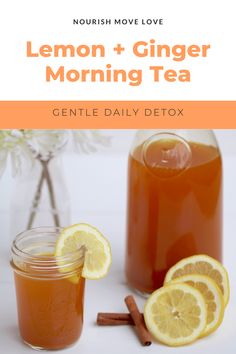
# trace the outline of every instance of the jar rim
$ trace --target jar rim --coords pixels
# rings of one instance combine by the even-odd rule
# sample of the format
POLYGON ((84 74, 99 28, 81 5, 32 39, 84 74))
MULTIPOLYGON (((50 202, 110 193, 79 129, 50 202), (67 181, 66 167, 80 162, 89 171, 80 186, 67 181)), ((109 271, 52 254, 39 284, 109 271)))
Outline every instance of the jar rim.
MULTIPOLYGON (((61 256, 56 256, 52 253, 44 254, 38 254, 30 253, 31 248, 29 247, 26 249, 20 246, 20 243, 28 238, 36 239, 39 234, 41 238, 48 235, 53 236, 53 242, 49 243, 51 247, 56 243, 56 237, 63 229, 62 227, 46 226, 42 227, 38 227, 23 231, 17 235, 13 241, 11 248, 11 253, 12 257, 10 263, 14 271, 22 275, 33 278, 54 279, 69 277, 82 272, 86 248, 83 246, 77 250, 61 256)), ((35 247, 43 247, 43 241, 35 243, 35 247)))

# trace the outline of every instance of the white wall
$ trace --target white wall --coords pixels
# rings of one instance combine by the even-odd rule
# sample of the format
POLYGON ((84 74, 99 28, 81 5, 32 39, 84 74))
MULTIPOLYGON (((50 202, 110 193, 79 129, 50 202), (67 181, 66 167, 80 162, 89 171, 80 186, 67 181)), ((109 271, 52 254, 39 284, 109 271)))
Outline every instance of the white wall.
MULTIPOLYGON (((120 154, 127 154, 129 150, 133 138, 136 130, 111 130, 103 130, 103 133, 112 136, 112 147, 108 150, 103 150, 103 153, 115 154, 119 153, 120 154)), ((222 129, 218 130, 213 130, 216 136, 223 156, 226 155, 232 155, 236 154, 236 129, 222 129)))

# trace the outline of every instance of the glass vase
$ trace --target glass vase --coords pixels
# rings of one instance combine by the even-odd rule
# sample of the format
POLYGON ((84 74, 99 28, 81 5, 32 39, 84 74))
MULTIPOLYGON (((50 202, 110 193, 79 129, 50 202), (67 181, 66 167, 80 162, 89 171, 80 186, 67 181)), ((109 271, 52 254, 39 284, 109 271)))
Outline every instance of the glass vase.
POLYGON ((43 225, 48 226, 63 227, 70 224, 70 219, 69 196, 63 172, 62 163, 60 154, 46 159, 35 158, 33 164, 29 167, 23 166, 21 174, 16 179, 15 187, 12 194, 11 209, 10 215, 11 221, 10 234, 11 232, 12 237, 22 231, 43 225))

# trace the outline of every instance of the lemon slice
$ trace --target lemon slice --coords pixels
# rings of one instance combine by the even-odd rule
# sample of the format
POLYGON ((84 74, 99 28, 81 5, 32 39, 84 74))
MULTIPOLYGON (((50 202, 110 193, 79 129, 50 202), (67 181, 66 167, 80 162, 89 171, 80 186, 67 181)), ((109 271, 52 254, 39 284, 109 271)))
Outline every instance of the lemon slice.
POLYGON ((210 277, 204 275, 192 274, 188 274, 190 275, 185 275, 178 278, 172 280, 170 284, 177 283, 185 283, 192 286, 201 292, 205 300, 207 308, 207 324, 202 336, 206 336, 214 331, 219 327, 222 322, 224 314, 224 301, 222 293, 219 288, 216 284, 210 277))
POLYGON ((71 226, 63 229, 57 240, 56 245, 55 252, 55 256, 65 256, 78 250, 84 250, 84 262, 82 272, 82 277, 89 279, 99 279, 105 276, 109 269, 111 262, 111 252, 110 245, 106 238, 97 229, 92 226, 88 224, 80 223, 71 226))
POLYGON ((161 342, 171 346, 185 345, 194 341, 202 334, 205 329, 207 320, 207 311, 204 298, 200 291, 191 286, 184 283, 178 283, 174 284, 170 284, 157 290, 150 296, 145 305, 144 312, 144 317, 147 328, 153 336, 155 338, 161 342))
POLYGON ((188 274, 199 274, 206 275, 213 279, 216 283, 220 289, 223 295, 224 299, 224 305, 226 306, 229 300, 229 295, 230 291, 228 274, 226 270, 221 263, 207 255, 196 255, 183 259, 170 268, 166 275, 164 282, 165 284, 175 278, 188 274))

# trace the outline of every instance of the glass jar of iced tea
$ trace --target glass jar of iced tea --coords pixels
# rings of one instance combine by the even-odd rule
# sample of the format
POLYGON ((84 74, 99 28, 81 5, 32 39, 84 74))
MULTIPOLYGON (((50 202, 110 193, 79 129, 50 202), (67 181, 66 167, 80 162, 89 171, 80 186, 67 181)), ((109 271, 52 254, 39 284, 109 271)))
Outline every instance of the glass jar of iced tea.
POLYGON ((45 349, 50 350, 61 349, 70 346, 78 340, 82 331, 83 319, 84 279, 81 275, 83 263, 83 257, 79 251, 71 253, 67 256, 54 258, 54 250, 56 241, 61 229, 53 227, 41 227, 26 231, 18 235, 13 242, 11 264, 14 274, 18 314, 19 329, 21 337, 25 343, 35 349, 45 349))
POLYGON ((162 286, 165 275, 169 268, 181 259, 196 254, 207 254, 221 261, 222 253, 222 166, 221 155, 213 132, 209 130, 171 130, 167 131, 151 130, 138 131, 129 156, 128 179, 127 235, 126 260, 126 273, 128 284, 133 288, 143 293, 150 293, 162 286))

